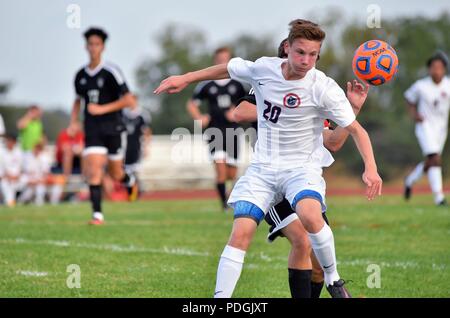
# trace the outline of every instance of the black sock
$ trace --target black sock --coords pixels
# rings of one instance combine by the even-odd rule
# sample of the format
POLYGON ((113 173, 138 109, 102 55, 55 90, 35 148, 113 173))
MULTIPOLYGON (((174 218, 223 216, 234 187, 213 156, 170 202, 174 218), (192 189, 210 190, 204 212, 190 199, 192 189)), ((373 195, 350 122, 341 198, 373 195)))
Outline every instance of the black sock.
POLYGON ((217 183, 216 186, 217 186, 217 190, 220 196, 222 203, 223 207, 226 207, 226 195, 225 184, 223 183, 217 183))
POLYGON ((320 296, 322 289, 324 285, 324 282, 315 282, 311 281, 311 298, 320 298, 320 296))
POLYGON ((288 268, 289 276, 289 284, 292 298, 311 298, 311 282, 312 270, 304 270, 292 269, 288 268))
POLYGON ((129 186, 128 185, 130 181, 130 176, 129 174, 125 172, 124 175, 123 179, 121 180, 121 184, 122 182, 125 186, 129 186))
POLYGON ((93 213, 94 212, 102 212, 101 207, 102 192, 101 185, 91 185, 89 186, 90 190, 90 199, 92 206, 93 213))

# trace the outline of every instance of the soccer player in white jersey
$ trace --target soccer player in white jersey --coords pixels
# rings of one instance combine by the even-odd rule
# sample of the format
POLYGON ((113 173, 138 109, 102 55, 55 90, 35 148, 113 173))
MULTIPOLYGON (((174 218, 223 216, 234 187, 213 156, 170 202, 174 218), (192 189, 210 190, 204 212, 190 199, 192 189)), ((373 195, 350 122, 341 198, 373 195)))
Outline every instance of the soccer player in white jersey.
POLYGON ((321 136, 323 129, 323 119, 329 118, 348 131, 355 141, 365 164, 363 179, 367 186, 367 196, 369 200, 381 194, 382 180, 378 174, 371 144, 368 134, 355 119, 351 104, 362 104, 366 99, 359 94, 345 94, 335 81, 314 68, 325 34, 319 26, 303 20, 292 21, 286 46, 287 60, 276 57, 263 57, 254 62, 246 61, 240 58, 234 58, 227 64, 215 66, 178 76, 173 76, 163 81, 154 92, 158 94, 163 92, 177 93, 191 83, 203 80, 211 80, 231 77, 237 80, 247 82, 254 87, 257 103, 258 125, 258 139, 251 165, 235 185, 228 202, 234 209, 234 221, 231 236, 221 256, 218 268, 215 293, 215 297, 231 297, 241 273, 245 255, 259 223, 263 219, 269 208, 281 200, 280 193, 288 200, 297 213, 308 234, 314 252, 325 274, 325 284, 333 297, 345 297, 349 296, 337 271, 333 233, 322 217, 322 210, 326 208, 324 199, 325 189, 320 159, 325 151, 321 136))
MULTIPOLYGON (((291 246, 288 259, 288 281, 292 298, 319 298, 324 284, 324 276, 321 268, 311 249, 307 233, 300 220, 288 201, 285 199, 273 207, 266 213, 265 220, 270 226, 268 237, 268 242, 272 242, 279 236, 287 238, 291 246)), ((241 99, 233 113, 233 118, 237 123, 246 122, 257 122, 256 102, 253 87, 247 95, 241 99)), ((323 138, 323 144, 329 151, 336 152, 343 146, 349 135, 347 131, 342 127, 338 127, 331 129, 329 121, 327 119, 324 123, 323 138)), ((351 89, 356 89, 358 93, 367 95, 369 90, 369 84, 365 87, 361 84, 355 81, 351 89)), ((288 58, 285 52, 284 43, 289 39, 285 39, 280 44, 278 51, 278 57, 283 58, 288 58)), ((325 166, 329 165, 332 161, 330 156, 325 156, 323 163, 325 166)), ((355 115, 359 114, 361 105, 352 105, 355 115)), ((323 215, 325 222, 329 225, 328 219, 324 210, 323 215)))
POLYGON ((443 193, 441 160, 441 156, 447 136, 448 130, 448 122, 450 103, 450 79, 446 76, 448 64, 448 58, 444 53, 439 51, 430 58, 427 63, 429 76, 415 82, 404 94, 406 100, 411 114, 416 123, 415 132, 425 160, 419 163, 411 173, 405 178, 405 200, 410 198, 413 184, 421 178, 424 172, 427 173, 429 182, 434 196, 434 201, 436 205, 446 206, 447 204, 443 193))
POLYGON ((5 135, 5 148, 1 151, 0 156, 0 169, 1 189, 5 205, 9 207, 14 207, 16 203, 16 192, 18 191, 20 184, 20 179, 22 171, 23 154, 19 146, 17 146, 16 137, 12 135, 5 135))

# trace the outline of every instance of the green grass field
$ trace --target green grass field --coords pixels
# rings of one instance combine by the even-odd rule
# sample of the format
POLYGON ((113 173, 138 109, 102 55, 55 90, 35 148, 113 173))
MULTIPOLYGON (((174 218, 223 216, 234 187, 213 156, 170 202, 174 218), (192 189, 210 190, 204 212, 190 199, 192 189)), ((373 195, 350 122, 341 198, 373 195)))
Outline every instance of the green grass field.
MULTIPOLYGON (((12 210, 0 208, 0 297, 211 297, 215 283, 215 274, 219 256, 227 240, 232 225, 232 215, 219 213, 216 200, 163 201, 105 204, 107 223, 100 227, 88 226, 89 208, 88 204, 35 207, 18 207, 12 210), (81 289, 69 289, 65 283, 70 274, 66 269, 70 264, 78 264, 81 270, 81 289)), ((385 196, 369 204, 363 197, 332 197, 328 198, 329 216, 335 236, 340 275, 350 281, 348 287, 354 297, 450 297, 450 209, 434 207, 430 196, 417 196, 407 205, 399 197, 385 196), (381 267, 381 288, 368 289, 366 282, 370 274, 366 269, 372 263, 381 267)), ((287 257, 289 245, 286 239, 279 239, 272 244, 266 243, 267 225, 262 223, 247 257, 243 272, 234 297, 290 297, 287 279, 287 257)), ((324 290, 321 297, 329 297, 324 290)))

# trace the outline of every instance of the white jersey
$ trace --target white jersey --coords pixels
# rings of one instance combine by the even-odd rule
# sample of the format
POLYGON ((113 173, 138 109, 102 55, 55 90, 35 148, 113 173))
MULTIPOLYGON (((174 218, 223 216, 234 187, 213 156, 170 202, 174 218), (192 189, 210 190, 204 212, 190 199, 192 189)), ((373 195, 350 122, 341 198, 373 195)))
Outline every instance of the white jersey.
POLYGON ((404 94, 404 96, 409 103, 417 105, 419 114, 425 119, 421 124, 430 126, 430 128, 439 129, 445 128, 445 131, 447 131, 449 111, 450 107, 450 81, 448 77, 444 77, 439 84, 434 83, 431 77, 426 77, 415 82, 404 94))
POLYGON ((33 182, 39 181, 43 178, 50 172, 51 162, 47 155, 44 153, 40 153, 39 155, 35 156, 32 152, 28 152, 25 156, 24 163, 24 172, 26 176, 29 181, 35 181, 33 182))
POLYGON ((252 163, 261 164, 276 168, 289 169, 317 163, 323 164, 324 154, 332 158, 328 151, 324 148, 322 137, 324 119, 331 119, 343 128, 349 125, 356 119, 352 108, 344 92, 333 79, 329 78, 322 72, 314 68, 309 71, 302 80, 285 80, 281 66, 285 59, 274 57, 263 57, 254 62, 246 61, 240 58, 233 58, 228 64, 228 71, 232 79, 249 83, 254 88, 257 105, 258 127, 258 140, 256 144, 252 163))
POLYGON ((12 150, 10 150, 5 147, 0 152, 0 176, 5 176, 7 175, 13 177, 19 177, 22 171, 23 157, 23 153, 19 147, 16 147, 12 150))
POLYGON ((437 153, 439 154, 443 151, 448 131, 448 121, 450 105, 450 80, 446 77, 438 84, 434 83, 430 76, 417 81, 406 91, 404 95, 408 102, 412 104, 416 104, 418 108, 418 113, 423 117, 424 121, 416 123, 415 133, 418 139, 421 148, 424 156, 437 153))

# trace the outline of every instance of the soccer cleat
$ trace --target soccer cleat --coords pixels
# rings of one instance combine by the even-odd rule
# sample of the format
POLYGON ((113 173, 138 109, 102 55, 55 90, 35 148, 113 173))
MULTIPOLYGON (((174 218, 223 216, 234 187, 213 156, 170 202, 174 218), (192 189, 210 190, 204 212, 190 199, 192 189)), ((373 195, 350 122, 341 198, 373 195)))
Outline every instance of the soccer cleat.
POLYGON ((327 286, 327 289, 332 298, 352 298, 350 294, 344 286, 345 282, 343 279, 339 279, 339 280, 334 282, 333 285, 331 285, 327 286))
POLYGON ((446 207, 448 207, 448 203, 447 203, 446 199, 443 199, 442 201, 437 204, 437 206, 446 207))
POLYGON ((139 191, 138 184, 136 183, 129 187, 127 187, 128 196, 128 200, 129 202, 133 202, 137 200, 138 198, 139 191))
POLYGON ((404 198, 407 202, 411 197, 412 188, 409 185, 408 187, 405 183, 404 190, 404 198))
POLYGON ((130 175, 130 180, 126 186, 128 194, 128 200, 129 202, 133 202, 137 200, 139 195, 139 188, 137 179, 134 175, 130 175))
POLYGON ((104 221, 99 219, 94 219, 90 220, 88 224, 91 225, 103 225, 104 223, 104 221))

